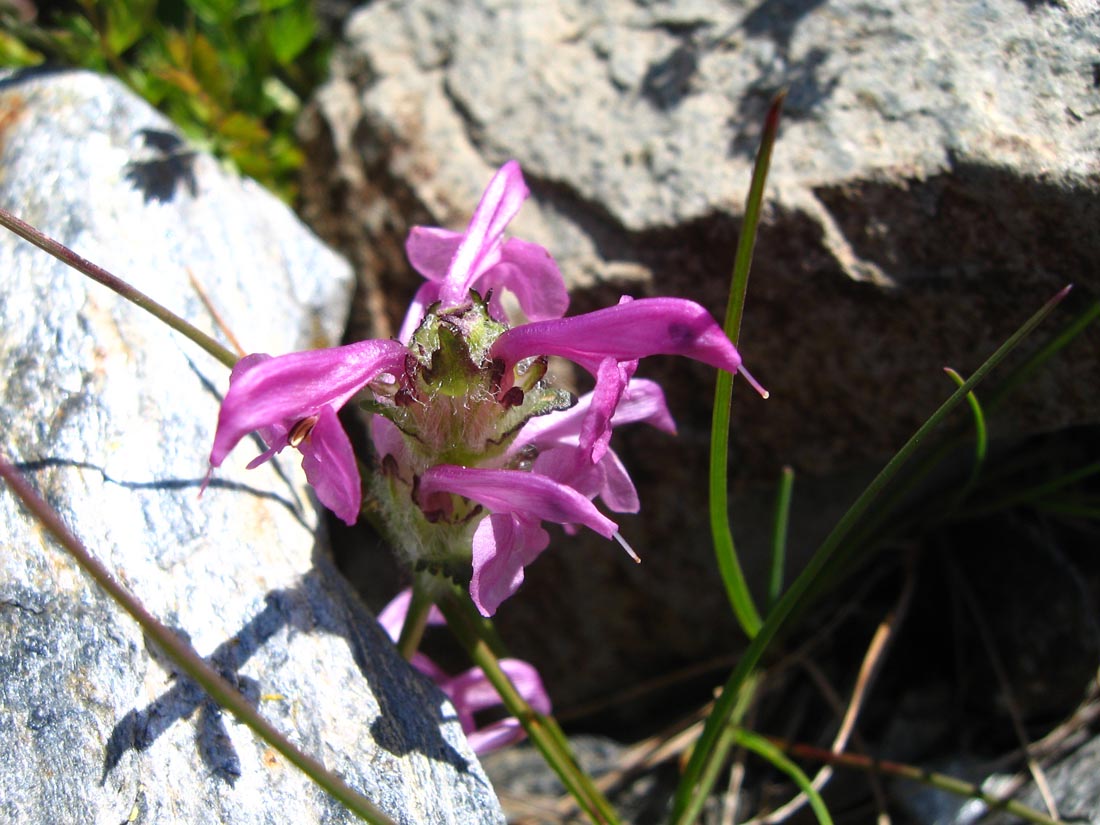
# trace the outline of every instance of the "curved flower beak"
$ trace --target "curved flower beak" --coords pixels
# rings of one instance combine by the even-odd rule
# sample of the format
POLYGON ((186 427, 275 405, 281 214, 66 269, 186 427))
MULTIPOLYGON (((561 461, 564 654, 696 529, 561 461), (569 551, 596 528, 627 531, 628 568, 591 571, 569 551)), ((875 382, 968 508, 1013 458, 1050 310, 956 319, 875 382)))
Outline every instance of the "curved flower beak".
POLYGON ((525 358, 536 355, 558 355, 573 361, 595 375, 606 357, 622 362, 660 354, 685 356, 731 373, 741 373, 765 398, 767 393, 742 367, 741 356, 716 322, 702 306, 690 300, 674 298, 647 298, 623 302, 615 306, 577 316, 529 323, 505 331, 492 346, 491 355, 512 366, 525 358))

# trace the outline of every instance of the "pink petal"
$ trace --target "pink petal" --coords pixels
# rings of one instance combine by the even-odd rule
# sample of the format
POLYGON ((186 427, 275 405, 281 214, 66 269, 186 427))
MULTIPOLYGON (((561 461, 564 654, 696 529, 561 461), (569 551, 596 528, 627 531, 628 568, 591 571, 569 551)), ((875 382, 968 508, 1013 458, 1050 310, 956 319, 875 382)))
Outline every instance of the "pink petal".
POLYGON ((309 436, 298 445, 303 457, 302 465, 309 483, 315 490, 319 500, 349 526, 356 522, 362 504, 361 483, 355 456, 349 439, 332 407, 326 405, 317 413, 318 419, 309 436))
POLYGON ((463 238, 463 234, 440 228, 432 227, 414 226, 410 231, 405 247, 407 256, 412 266, 427 279, 438 284, 442 282, 463 238))
MULTIPOLYGON (((473 668, 448 680, 443 687, 455 706, 460 718, 472 720, 476 712, 490 708, 504 705, 500 697, 481 669, 473 668)), ((543 714, 551 712, 550 700, 537 671, 533 666, 520 660, 507 658, 500 661, 501 668, 516 688, 521 697, 536 711, 543 714)), ((466 730, 470 744, 479 756, 521 740, 525 733, 518 720, 513 717, 507 717, 479 729, 466 730)))
POLYGON ((230 450, 249 432, 278 426, 289 430, 298 420, 317 413, 323 406, 338 408, 380 373, 403 368, 406 350, 399 342, 386 340, 368 340, 342 347, 293 353, 273 358, 259 354, 242 359, 231 375, 230 387, 221 406, 210 462, 215 467, 220 465, 230 450))
POLYGON ((604 358, 597 371, 596 381, 588 411, 583 422, 579 438, 579 446, 594 464, 598 463, 609 448, 612 431, 612 418, 631 376, 639 364, 636 360, 620 363, 612 358, 604 358))
POLYGON ((477 756, 482 756, 523 740, 526 734, 519 721, 513 717, 506 717, 467 734, 468 743, 477 756))
POLYGON ((608 450, 597 464, 592 464, 588 457, 578 446, 556 446, 541 453, 534 462, 533 471, 570 486, 589 499, 598 497, 614 512, 638 512, 640 505, 636 491, 626 470, 613 450, 608 450))
POLYGON ((527 357, 537 355, 559 355, 574 361, 595 375, 604 358, 626 361, 658 354, 683 355, 732 373, 738 372, 742 358, 715 321, 703 307, 689 300, 673 298, 649 298, 629 302, 573 317, 533 322, 507 330, 495 342, 490 353, 511 365, 527 357))
POLYGON ((599 465, 601 480, 598 492, 599 497, 609 509, 615 512, 635 513, 640 510, 640 502, 635 488, 625 467, 614 451, 608 450, 599 465))
POLYGON ((524 521, 509 513, 493 513, 481 521, 474 533, 472 544, 472 575, 470 589, 471 598, 481 614, 487 617, 492 616, 502 602, 516 592, 524 578, 524 567, 534 561, 549 544, 549 535, 535 522, 524 521))
MULTIPOLYGON (((447 691, 453 703, 474 714, 503 704, 500 695, 481 669, 474 667, 448 679, 447 691)), ((527 662, 512 658, 504 658, 498 663, 520 695, 536 712, 547 713, 551 712, 551 703, 536 668, 527 662)))
MULTIPOLYGON (((525 445, 531 444, 542 450, 561 444, 578 444, 582 427, 594 400, 594 393, 585 393, 572 408, 532 418, 521 429, 510 452, 516 452, 525 445)), ((675 434, 675 424, 668 410, 663 392, 659 386, 651 380, 633 378, 627 385, 611 418, 611 426, 616 427, 621 425, 641 422, 649 424, 663 431, 675 434)))
POLYGON ((502 287, 513 293, 527 318, 531 320, 544 320, 562 317, 568 307, 569 299, 562 275, 550 253, 542 246, 515 238, 509 238, 502 246, 499 262, 482 273, 473 286, 484 296, 491 287, 497 295, 502 287))
POLYGON ((641 422, 646 423, 669 434, 676 434, 676 425, 668 409, 663 391, 657 383, 647 379, 632 379, 625 389, 612 417, 612 425, 616 427, 626 424, 641 422))
POLYGON ((507 225, 516 214, 529 192, 523 180, 519 165, 515 160, 505 163, 491 180, 475 211, 468 228, 451 262, 441 288, 440 297, 445 309, 465 303, 473 279, 486 268, 481 264, 484 256, 492 252, 507 225))
POLYGON ((422 500, 440 492, 452 493, 480 503, 493 513, 512 513, 526 521, 549 521, 560 524, 581 524, 610 539, 617 530, 617 525, 601 514, 588 499, 570 487, 538 474, 513 470, 501 470, 459 467, 452 465, 438 465, 430 468, 421 476, 419 490, 422 500))
MULTIPOLYGON (((404 588, 378 613, 377 620, 394 642, 398 640, 409 610, 412 598, 412 588, 404 588)), ((436 626, 445 624, 445 619, 438 608, 434 605, 429 609, 428 624, 436 626)))

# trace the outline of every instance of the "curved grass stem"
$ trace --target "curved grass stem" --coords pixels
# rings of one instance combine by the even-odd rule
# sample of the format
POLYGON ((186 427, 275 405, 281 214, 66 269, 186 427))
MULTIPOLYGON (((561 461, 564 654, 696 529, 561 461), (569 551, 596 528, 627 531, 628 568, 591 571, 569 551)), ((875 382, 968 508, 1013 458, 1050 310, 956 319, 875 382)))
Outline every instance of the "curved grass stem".
MULTIPOLYGON (((718 372, 713 409, 709 473, 709 505, 710 523, 717 563, 732 609, 746 635, 751 639, 759 630, 762 622, 748 587, 736 550, 729 522, 728 503, 728 461, 730 416, 733 376, 725 372, 718 372)), ((773 146, 777 135, 780 112, 785 93, 780 93, 773 101, 766 117, 760 148, 757 155, 738 242, 731 282, 730 295, 723 328, 728 338, 736 345, 738 341, 765 184, 773 146)))

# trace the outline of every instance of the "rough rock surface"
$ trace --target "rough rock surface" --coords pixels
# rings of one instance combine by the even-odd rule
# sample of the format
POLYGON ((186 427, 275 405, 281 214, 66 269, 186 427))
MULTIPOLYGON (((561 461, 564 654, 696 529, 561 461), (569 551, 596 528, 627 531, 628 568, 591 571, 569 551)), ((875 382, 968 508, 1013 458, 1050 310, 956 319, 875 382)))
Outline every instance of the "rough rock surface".
MULTIPOLYGON (((613 303, 621 293, 686 295, 722 313, 739 221, 763 111, 777 89, 788 90, 741 340, 747 363, 773 393, 766 403, 739 389, 735 399, 735 491, 774 479, 785 462, 800 472, 791 551, 796 561, 858 492, 861 474, 895 450, 952 388, 941 367, 972 370, 1025 318, 1068 281, 1085 294, 1099 290, 1100 160, 1100 20, 1095 3, 1004 0, 870 4, 853 0, 526 2, 378 0, 350 17, 332 80, 316 98, 316 117, 303 124, 314 145, 306 217, 323 235, 353 256, 363 274, 353 335, 388 335, 416 283, 401 246, 410 223, 463 226, 494 166, 511 157, 520 160, 534 195, 511 230, 552 250, 573 288, 575 312, 613 303)), ((524 590, 499 614, 505 634, 538 663, 559 703, 607 695, 650 674, 724 650, 737 635, 717 583, 706 523, 704 468, 712 377, 694 366, 655 358, 641 373, 662 380, 682 431, 679 439, 624 433, 618 447, 640 488, 643 515, 622 522, 645 562, 636 568, 600 541, 564 539, 529 570, 524 590)), ((1093 330, 1017 396, 992 422, 996 436, 1095 422, 1100 412, 1100 332, 1093 330)), ((753 492, 737 499, 737 535, 752 578, 761 575, 771 493, 753 492)))
MULTIPOLYGON (((316 531, 318 519, 293 454, 244 473, 257 445, 244 443, 198 499, 227 370, 199 349, 123 300, 5 231, 0 233, 0 444, 79 535, 154 614, 179 631, 281 729, 401 822, 499 822, 500 808, 445 699, 403 663, 330 562, 316 531)), ((0 633, 0 821, 25 823, 348 822, 352 816, 230 716, 222 715, 197 687, 147 645, 139 628, 71 563, 5 490, 0 490, 0 633)), ((284 205, 252 183, 227 174, 211 157, 189 150, 165 120, 112 81, 79 73, 7 78, 0 86, 0 204, 213 333, 216 329, 188 275, 193 274, 236 336, 248 350, 277 352, 329 343, 341 334, 351 277, 348 266, 311 236, 284 205)))

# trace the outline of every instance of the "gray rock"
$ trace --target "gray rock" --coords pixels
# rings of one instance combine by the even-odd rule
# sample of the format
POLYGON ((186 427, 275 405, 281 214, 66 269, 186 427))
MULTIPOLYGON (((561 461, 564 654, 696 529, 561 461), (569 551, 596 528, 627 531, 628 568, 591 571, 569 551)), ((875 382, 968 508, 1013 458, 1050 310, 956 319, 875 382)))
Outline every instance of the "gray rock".
MULTIPOLYGON (((574 313, 613 303, 621 293, 684 295, 721 314, 762 114, 775 91, 788 88, 741 340, 746 362, 773 394, 765 404, 739 387, 734 408, 736 531, 751 580, 762 579, 773 482, 786 462, 799 471, 791 564, 813 547, 865 481, 953 389, 941 367, 970 372, 1028 316, 1068 281, 1095 293, 1100 245, 1100 82, 1097 77, 1100 19, 1095 2, 980 0, 952 3, 795 0, 547 3, 416 0, 366 3, 349 21, 330 83, 316 96, 314 117, 302 124, 317 164, 306 192, 310 224, 356 259, 366 288, 356 329, 364 335, 388 335, 416 281, 400 250, 410 223, 463 226, 495 165, 518 158, 534 194, 511 231, 551 249, 572 287, 574 313)), ((681 663, 726 651, 738 634, 716 580, 705 511, 705 460, 712 378, 707 370, 654 358, 640 372, 664 383, 681 437, 621 435, 618 449, 639 484, 643 514, 621 522, 645 563, 635 568, 598 541, 566 539, 529 570, 523 591, 499 613, 504 632, 540 664, 556 700, 567 704, 606 694, 681 663)), ((1098 421, 1100 403, 1100 332, 1095 327, 999 411, 991 426, 1003 437, 1098 421)))
MULTIPOLYGON (((1062 820, 1094 825, 1100 822, 1100 738, 1088 738, 1087 727, 1072 736, 1079 742, 1070 752, 1056 759, 1042 758, 1036 760, 1062 820)), ((930 786, 899 781, 894 783, 893 794, 909 820, 923 825, 1011 825, 1023 821, 1020 817, 996 810, 980 800, 952 795, 930 786)), ((988 762, 974 757, 959 757, 944 765, 924 766, 976 784, 995 797, 1012 799, 1042 813, 1049 813, 1045 801, 1024 766, 1015 773, 989 773, 988 762)))
MULTIPOLYGON (((1100 738, 1093 736, 1067 755, 1043 769, 1050 793, 1057 802, 1059 816, 1068 821, 1100 825, 1100 738)), ((1014 798, 1036 810, 1045 811, 1046 807, 1042 795, 1033 781, 1029 781, 1014 798)), ((993 825, 1011 825, 1015 818, 1000 812, 996 812, 983 821, 993 825)), ((965 810, 953 821, 959 825, 967 825, 975 820, 981 810, 971 810, 975 816, 965 817, 965 810)))
MULTIPOLYGON (((318 515, 292 454, 245 473, 255 445, 242 444, 199 499, 226 369, 161 323, 7 232, 0 233, 0 363, 0 444, 82 539, 159 618, 182 633, 278 727, 401 822, 500 822, 499 804, 443 696, 408 668, 331 564, 318 531, 318 515)), ((354 818, 234 719, 219 712, 197 687, 147 644, 140 629, 69 561, 5 490, 0 490, 0 735, 6 760, 0 770, 0 820, 20 823, 347 822, 354 818)), ((238 339, 250 351, 278 352, 333 343, 341 333, 352 278, 348 265, 315 240, 284 205, 252 183, 229 174, 210 157, 189 148, 165 120, 115 82, 89 73, 12 77, 0 83, 0 204, 210 331, 218 332, 187 276, 192 272, 238 339)))

